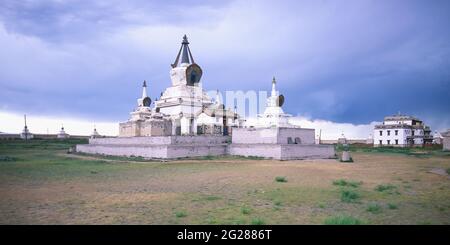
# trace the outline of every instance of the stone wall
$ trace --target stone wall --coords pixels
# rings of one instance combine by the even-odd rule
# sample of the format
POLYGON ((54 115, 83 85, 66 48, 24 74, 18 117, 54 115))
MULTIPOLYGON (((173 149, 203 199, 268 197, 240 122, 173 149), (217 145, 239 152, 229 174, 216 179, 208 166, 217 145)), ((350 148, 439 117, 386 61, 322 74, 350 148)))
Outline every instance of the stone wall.
POLYGON ((241 156, 250 157, 254 156, 259 157, 277 159, 281 159, 281 145, 273 144, 231 144, 228 150, 230 155, 234 155, 241 156))
POLYGON ((215 145, 172 145, 168 146, 167 151, 167 158, 179 158, 192 157, 209 156, 213 156, 226 155, 227 153, 227 144, 219 144, 215 145))
POLYGON ((149 121, 145 121, 141 122, 140 127, 140 135, 138 136, 166 136, 171 135, 172 128, 172 124, 170 120, 151 120, 149 121))
POLYGON ((206 135, 202 136, 168 136, 136 137, 98 138, 89 139, 89 144, 76 145, 76 151, 91 154, 98 154, 118 156, 140 156, 146 158, 169 159, 189 157, 207 156, 210 155, 214 156, 227 154, 227 144, 230 140, 230 137, 224 136, 216 136, 206 135))
POLYGON ((281 150, 281 160, 304 159, 316 159, 331 158, 335 158, 335 151, 334 146, 330 145, 282 145, 281 150))
POLYGON ((126 157, 135 156, 139 156, 147 158, 167 158, 167 145, 140 146, 138 145, 118 145, 114 144, 110 145, 92 144, 83 144, 76 146, 76 151, 79 152, 91 154, 97 154, 117 156, 128 156, 126 157))
POLYGON ((137 136, 138 134, 137 127, 137 123, 132 121, 128 121, 130 122, 119 123, 119 137, 130 137, 137 136))
POLYGON ((145 121, 137 120, 139 121, 130 121, 119 124, 119 137, 123 137, 156 136, 167 136, 172 134, 172 124, 170 120, 160 119, 150 119, 145 121))
POLYGON ((279 128, 279 133, 277 141, 277 143, 282 144, 287 144, 288 142, 288 137, 292 137, 291 138, 294 142, 296 137, 300 138, 301 142, 301 144, 307 144, 305 145, 311 144, 315 144, 315 130, 313 129, 299 128, 279 128))
POLYGON ((443 137, 443 150, 450 150, 450 137, 443 137))
POLYGON ((247 156, 245 157, 254 156, 282 160, 307 159, 314 159, 335 158, 335 153, 334 146, 328 145, 310 145, 288 144, 231 144, 229 147, 229 154, 232 155, 247 156))
POLYGON ((276 128, 269 128, 265 129, 261 128, 234 128, 233 131, 232 138, 232 142, 236 144, 273 144, 277 143, 277 136, 278 132, 276 128))
MULTIPOLYGON (((367 144, 372 145, 373 143, 373 139, 369 140, 370 139, 347 139, 347 144, 367 144)), ((323 140, 323 138, 320 142, 320 144, 338 144, 338 140, 323 140)))
POLYGON ((163 136, 141 137, 130 137, 108 138, 97 138, 89 139, 89 144, 93 144, 114 145, 167 145, 171 144, 202 145, 221 144, 226 143, 230 141, 230 137, 226 136, 219 136, 203 135, 201 136, 163 136))
MULTIPOLYGON (((231 137, 227 136, 215 136, 211 135, 191 136, 129 137, 107 138, 96 138, 90 139, 88 145, 77 145, 76 151, 93 154, 99 154, 121 156, 141 156, 147 158, 170 158, 168 159, 189 157, 226 155, 255 156, 282 160, 316 158, 330 158, 334 157, 334 146, 330 145, 300 144, 281 144, 277 143, 278 138, 282 139, 289 135, 303 137, 299 134, 290 134, 286 130, 280 138, 277 130, 269 130, 267 136, 272 136, 275 131, 275 137, 268 137, 260 139, 254 133, 246 134, 253 131, 243 131, 243 134, 238 134, 238 138, 244 141, 267 142, 274 142, 272 143, 235 143, 229 144, 231 137), (239 138, 240 137, 248 137, 247 139, 239 138)), ((301 133, 306 132, 305 141, 309 142, 308 131, 296 131, 301 133)), ((259 130, 255 133, 267 132, 259 130)), ((236 130, 233 135, 233 141, 236 134, 236 130)))

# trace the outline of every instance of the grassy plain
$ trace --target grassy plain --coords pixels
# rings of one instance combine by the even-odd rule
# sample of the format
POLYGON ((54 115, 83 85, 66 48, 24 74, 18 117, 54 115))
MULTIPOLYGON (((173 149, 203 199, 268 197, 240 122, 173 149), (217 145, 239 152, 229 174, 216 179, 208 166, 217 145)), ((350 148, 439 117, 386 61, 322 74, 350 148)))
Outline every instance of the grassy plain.
POLYGON ((344 163, 331 159, 323 160, 281 161, 234 157, 211 157, 163 162, 134 158, 92 156, 67 153, 68 147, 77 143, 87 143, 82 140, 32 140, 28 142, 17 141, 0 141, 0 224, 450 224, 450 179, 448 175, 429 173, 434 169, 450 170, 450 153, 433 148, 415 149, 372 148, 352 145, 350 149, 354 163, 344 163))

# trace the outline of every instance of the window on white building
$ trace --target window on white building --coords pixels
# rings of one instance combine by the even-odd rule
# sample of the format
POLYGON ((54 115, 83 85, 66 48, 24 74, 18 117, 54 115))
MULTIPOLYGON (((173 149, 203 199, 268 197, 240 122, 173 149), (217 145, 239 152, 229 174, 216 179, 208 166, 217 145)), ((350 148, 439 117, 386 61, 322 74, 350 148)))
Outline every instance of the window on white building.
POLYGON ((390 145, 390 140, 387 140, 387 144, 390 145))
POLYGON ((382 140, 379 140, 379 145, 382 145, 382 140))
POLYGON ((387 135, 390 136, 390 130, 387 130, 387 135))
POLYGON ((381 137, 382 135, 382 130, 379 131, 380 135, 381 137))
POLYGON ((396 145, 398 145, 398 139, 396 139, 395 142, 396 145))
POLYGON ((397 137, 398 133, 398 130, 395 130, 395 134, 397 137))

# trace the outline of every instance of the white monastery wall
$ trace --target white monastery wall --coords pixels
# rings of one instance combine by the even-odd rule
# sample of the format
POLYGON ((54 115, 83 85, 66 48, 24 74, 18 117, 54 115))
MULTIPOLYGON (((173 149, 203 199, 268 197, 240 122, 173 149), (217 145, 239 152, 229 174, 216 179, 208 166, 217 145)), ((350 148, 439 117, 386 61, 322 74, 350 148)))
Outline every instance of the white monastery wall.
POLYGON ((301 144, 315 144, 315 130, 313 129, 299 128, 279 128, 279 133, 277 143, 282 144, 287 144, 288 142, 288 137, 290 137, 294 141, 296 137, 300 138, 301 140, 301 144))
POLYGON ((291 144, 287 145, 283 145, 281 148, 281 160, 304 159, 335 158, 335 153, 334 146, 330 145, 294 145, 291 144))

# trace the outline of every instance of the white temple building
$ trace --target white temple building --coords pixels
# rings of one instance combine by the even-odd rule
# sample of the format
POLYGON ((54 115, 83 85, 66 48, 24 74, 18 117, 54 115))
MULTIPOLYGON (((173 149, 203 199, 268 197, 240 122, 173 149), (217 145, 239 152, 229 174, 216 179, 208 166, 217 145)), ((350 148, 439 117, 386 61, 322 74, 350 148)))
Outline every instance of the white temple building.
POLYGON ((423 121, 411 116, 403 115, 399 114, 385 117, 383 123, 379 125, 375 125, 373 133, 373 142, 374 146, 391 146, 398 147, 421 146, 425 144, 431 144, 433 140, 430 128, 423 123, 423 121))

